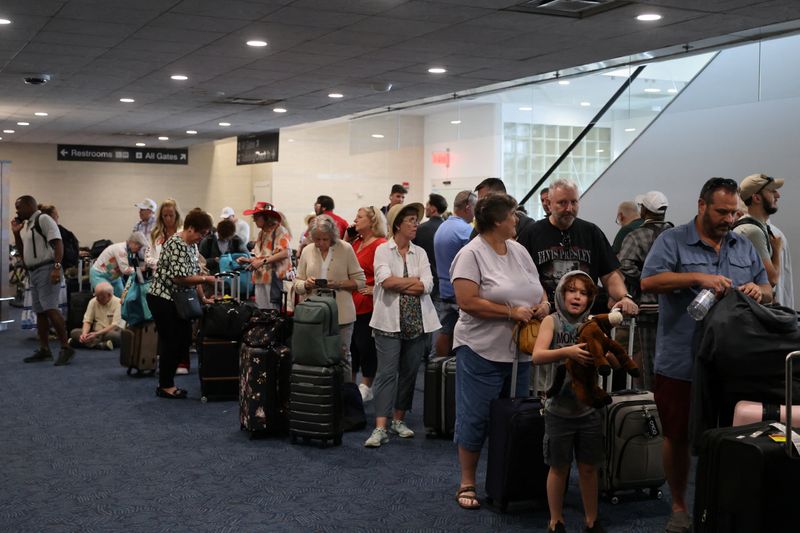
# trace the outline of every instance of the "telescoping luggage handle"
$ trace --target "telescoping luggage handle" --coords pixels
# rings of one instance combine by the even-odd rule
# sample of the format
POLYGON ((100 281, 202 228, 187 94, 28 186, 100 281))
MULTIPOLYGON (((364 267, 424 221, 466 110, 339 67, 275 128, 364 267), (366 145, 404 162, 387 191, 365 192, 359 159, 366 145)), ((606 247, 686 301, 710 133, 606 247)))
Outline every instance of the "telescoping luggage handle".
POLYGON ((789 456, 793 458, 792 448, 794 447, 800 454, 800 437, 792 431, 792 408, 793 364, 793 360, 800 355, 800 351, 793 351, 787 355, 785 362, 786 374, 785 384, 786 408, 786 424, 785 429, 786 451, 789 456))
POLYGON ((224 299, 225 293, 225 279, 231 279, 231 297, 235 300, 240 300, 240 296, 238 278, 238 272, 222 272, 215 275, 214 294, 214 299, 224 299))
MULTIPOLYGON (((635 331, 636 327, 636 320, 635 316, 631 316, 627 319, 629 322, 629 331, 627 351, 629 356, 632 358, 633 356, 635 331)), ((605 391, 610 394, 613 388, 613 372, 604 378, 602 376, 598 376, 599 385, 603 387, 605 381, 605 391)), ((633 384, 631 375, 626 372, 626 390, 633 390, 633 384)), ((612 331, 612 338, 616 338, 616 327, 612 331)))

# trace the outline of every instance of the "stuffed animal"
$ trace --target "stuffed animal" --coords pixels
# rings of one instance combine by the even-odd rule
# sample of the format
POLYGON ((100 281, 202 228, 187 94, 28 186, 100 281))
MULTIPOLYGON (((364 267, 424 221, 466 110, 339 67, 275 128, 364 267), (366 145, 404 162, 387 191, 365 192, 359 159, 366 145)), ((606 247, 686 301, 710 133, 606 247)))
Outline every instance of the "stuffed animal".
POLYGON ((578 329, 578 344, 585 343, 585 348, 591 355, 594 360, 594 365, 582 365, 571 359, 567 360, 565 364, 558 366, 552 387, 547 392, 548 398, 556 395, 561 389, 564 383, 567 371, 571 377, 571 385, 577 399, 583 404, 597 408, 603 407, 611 403, 611 398, 598 384, 598 374, 608 376, 611 372, 611 365, 607 357, 609 353, 619 364, 613 366, 619 366, 633 377, 639 377, 640 373, 639 369, 626 352, 625 348, 609 337, 612 328, 622 323, 622 314, 616 310, 610 313, 597 315, 590 315, 578 329))

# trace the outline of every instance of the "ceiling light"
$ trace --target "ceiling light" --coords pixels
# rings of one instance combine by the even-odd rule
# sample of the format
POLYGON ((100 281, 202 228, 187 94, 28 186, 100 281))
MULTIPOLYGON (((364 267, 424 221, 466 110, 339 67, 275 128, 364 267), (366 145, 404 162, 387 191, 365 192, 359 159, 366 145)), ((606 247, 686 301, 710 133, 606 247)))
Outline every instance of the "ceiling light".
POLYGON ((278 107, 273 109, 273 112, 278 113, 285 113, 288 111, 284 108, 278 107))
POLYGON ((48 113, 44 112, 37 112, 33 114, 36 116, 43 117, 48 116, 48 113))
POLYGON ((0 140, 2 140, 2 137, 0 137, 0 140))
POLYGON ((649 14, 642 14, 637 16, 636 19, 639 21, 647 22, 652 21, 657 21, 661 19, 662 17, 661 15, 652 13, 647 13, 649 14))
POLYGON ((660 93, 661 91, 661 89, 653 87, 648 87, 644 89, 644 92, 649 93, 660 93))
POLYGON ((265 47, 269 44, 265 41, 261 40, 250 40, 246 42, 247 45, 253 47, 265 47))
POLYGON ((384 138, 384 135, 382 134, 372 134, 371 137, 376 139, 380 139, 384 138))
POLYGON ((579 105, 583 107, 587 107, 591 105, 591 103, 587 101, 581 101, 579 105))
POLYGON ((6 25, 11 24, 11 20, 2 18, 0 18, 0 25, 6 25))
POLYGON ((596 153, 603 153, 604 151, 604 149, 598 149, 597 148, 596 153))
POLYGON ((132 103, 136 101, 132 98, 120 98, 119 101, 123 103, 132 103))
POLYGON ((446 68, 440 67, 432 67, 428 69, 428 73, 435 74, 442 74, 447 72, 446 68))
POLYGON ((31 124, 28 122, 17 122, 17 125, 20 126, 28 126, 31 124))
POLYGON ((632 132, 636 131, 636 128, 631 127, 623 129, 626 132, 632 132))
POLYGON ((330 98, 343 98, 344 96, 343 94, 339 93, 329 93, 328 96, 330 98))
POLYGON ((186 130, 186 134, 191 135, 196 135, 198 132, 195 130, 186 130))
POLYGON ((135 142, 135 146, 139 147, 143 147, 146 146, 146 143, 141 142, 137 142, 136 144, 135 142))
POLYGON ((522 111, 532 111, 532 107, 528 106, 522 106, 524 107, 519 107, 519 110, 522 111))
POLYGON ((295 139, 291 138, 287 140, 289 141, 287 142, 295 142, 295 139))
POLYGON ((676 88, 671 88, 666 91, 671 94, 674 94, 678 93, 678 89, 676 88))
POLYGON ((10 134, 16 133, 15 132, 15 130, 7 129, 3 130, 3 133, 10 134))
POLYGON ((159 135, 158 140, 162 141, 166 141, 169 140, 169 137, 165 136, 160 136, 159 135))
POLYGON ((180 74, 176 74, 169 77, 173 80, 179 81, 183 81, 188 80, 188 76, 180 74))
POLYGON ((219 124, 218 125, 222 127, 227 127, 231 126, 231 123, 227 122, 219 122, 219 124))
POLYGON ((559 79, 558 84, 564 86, 570 85, 570 81, 566 80, 560 80, 559 79))
POLYGON ((450 121, 450 124, 454 125, 458 125, 462 123, 462 121, 460 120, 454 120, 450 121))

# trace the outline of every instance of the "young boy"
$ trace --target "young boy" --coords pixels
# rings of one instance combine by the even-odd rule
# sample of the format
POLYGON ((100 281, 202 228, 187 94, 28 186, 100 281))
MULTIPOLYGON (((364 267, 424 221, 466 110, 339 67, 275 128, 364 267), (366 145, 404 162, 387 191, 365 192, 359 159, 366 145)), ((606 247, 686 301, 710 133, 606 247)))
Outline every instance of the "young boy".
MULTIPOLYGON (((595 409, 578 402, 571 386, 571 380, 568 374, 561 390, 545 401, 545 413, 544 460, 550 467, 547 482, 548 503, 550 514, 548 532, 565 533, 563 514, 563 499, 574 452, 578 468, 580 489, 584 507, 586 532, 605 532, 597 520, 598 508, 598 487, 597 466, 604 458, 601 413, 595 409)), ((578 327, 587 316, 598 291, 592 279, 584 272, 575 270, 564 275, 555 290, 555 311, 542 321, 533 352, 533 364, 557 362, 561 364, 568 358, 582 364, 592 364, 592 359, 584 344, 576 344, 578 327)))

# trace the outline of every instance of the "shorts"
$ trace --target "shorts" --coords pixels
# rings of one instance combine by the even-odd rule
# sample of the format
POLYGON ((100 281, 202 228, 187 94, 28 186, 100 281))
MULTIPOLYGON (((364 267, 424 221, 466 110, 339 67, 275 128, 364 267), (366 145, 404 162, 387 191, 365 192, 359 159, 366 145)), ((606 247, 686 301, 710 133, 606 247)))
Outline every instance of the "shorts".
MULTIPOLYGON (((491 400, 509 396, 512 363, 491 361, 482 357, 467 346, 459 346, 456 350, 456 414, 454 442, 468 451, 479 453, 487 436, 491 400)), ((517 376, 516 397, 528 396, 531 364, 529 359, 519 363, 517 376)))
POLYGON ((50 277, 53 270, 52 266, 42 266, 34 270, 29 271, 31 290, 32 309, 36 314, 40 314, 50 310, 59 310, 60 283, 52 283, 50 277))
POLYGON ((456 323, 459 317, 459 307, 454 301, 448 300, 440 300, 440 305, 438 310, 438 317, 441 324, 441 329, 437 331, 440 334, 447 335, 452 337, 456 323))
POLYGON ((654 380, 654 385, 653 389, 655 401, 662 426, 662 432, 665 437, 678 442, 688 442, 688 426, 691 396, 691 382, 667 377, 656 373, 654 380))
POLYGON ((575 459, 578 463, 590 465, 598 465, 603 463, 605 456, 602 426, 602 416, 599 410, 594 410, 587 415, 576 418, 561 417, 545 411, 545 434, 543 442, 544 460, 546 464, 555 467, 561 467, 571 465, 573 458, 573 449, 575 459))

